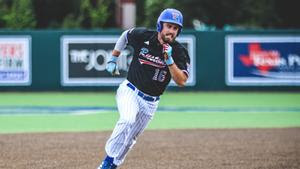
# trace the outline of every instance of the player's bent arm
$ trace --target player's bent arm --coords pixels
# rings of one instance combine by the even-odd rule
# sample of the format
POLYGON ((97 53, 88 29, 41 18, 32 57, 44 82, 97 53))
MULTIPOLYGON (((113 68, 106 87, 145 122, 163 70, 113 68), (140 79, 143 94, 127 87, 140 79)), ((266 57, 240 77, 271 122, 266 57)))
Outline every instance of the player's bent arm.
POLYGON ((119 38, 116 43, 113 52, 112 50, 112 55, 117 57, 119 56, 121 51, 124 49, 125 49, 126 46, 128 42, 127 36, 128 30, 127 30, 123 32, 119 38))
POLYGON ((110 58, 107 59, 106 68, 106 69, 110 74, 114 76, 115 75, 120 75, 118 68, 117 63, 118 58, 121 52, 126 46, 128 42, 127 37, 127 32, 129 31, 124 31, 117 41, 110 57, 110 58))
POLYGON ((173 64, 168 66, 171 74, 172 78, 178 86, 182 87, 186 85, 185 84, 188 78, 186 74, 180 69, 179 69, 175 63, 173 64))

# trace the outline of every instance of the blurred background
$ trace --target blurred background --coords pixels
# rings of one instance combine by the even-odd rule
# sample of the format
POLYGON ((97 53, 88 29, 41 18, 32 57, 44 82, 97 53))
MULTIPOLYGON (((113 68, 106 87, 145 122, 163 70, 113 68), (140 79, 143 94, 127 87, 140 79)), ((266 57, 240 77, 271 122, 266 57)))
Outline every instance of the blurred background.
POLYGON ((0 28, 5 29, 102 29, 121 28, 129 24, 129 26, 138 26, 155 27, 157 18, 160 12, 165 8, 170 7, 179 9, 184 14, 184 28, 195 29, 206 29, 219 30, 232 28, 241 29, 300 29, 300 22, 297 13, 297 6, 296 1, 290 0, 243 0, 239 1, 233 0, 187 0, 183 1, 169 0, 162 1, 158 0, 63 0, 0 0, 0 28), (125 20, 130 23, 124 23, 123 19, 125 20))
POLYGON ((191 60, 190 78, 185 89, 176 88, 173 82, 168 89, 181 90, 229 91, 254 90, 298 91, 300 84, 300 22, 297 13, 297 5, 295 1, 289 0, 225 0, 188 0, 182 1, 164 0, 53 0, 0 0, 0 90, 7 91, 44 91, 103 90, 115 88, 126 76, 133 52, 131 48, 125 48, 119 61, 121 77, 111 77, 105 69, 107 59, 110 55, 116 41, 123 30, 141 26, 156 29, 156 21, 162 10, 166 8, 175 8, 183 12, 184 19, 183 33, 177 38, 188 50, 191 60))

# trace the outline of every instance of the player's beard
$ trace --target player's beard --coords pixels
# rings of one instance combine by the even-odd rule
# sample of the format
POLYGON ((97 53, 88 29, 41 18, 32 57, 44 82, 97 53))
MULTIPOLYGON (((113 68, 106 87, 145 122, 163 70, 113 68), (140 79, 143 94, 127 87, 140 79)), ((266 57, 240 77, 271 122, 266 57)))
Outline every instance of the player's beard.
POLYGON ((161 34, 162 40, 166 43, 172 43, 175 39, 175 35, 174 35, 170 33, 168 34, 161 34))

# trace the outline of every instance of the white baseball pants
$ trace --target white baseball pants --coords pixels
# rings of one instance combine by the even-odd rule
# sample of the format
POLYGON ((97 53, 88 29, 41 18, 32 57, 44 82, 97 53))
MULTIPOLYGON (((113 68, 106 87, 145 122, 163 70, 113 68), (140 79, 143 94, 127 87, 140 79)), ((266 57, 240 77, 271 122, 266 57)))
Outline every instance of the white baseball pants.
POLYGON ((133 89, 134 88, 128 86, 129 81, 125 79, 125 81, 121 83, 117 91, 116 98, 119 113, 120 117, 111 135, 106 144, 105 148, 107 155, 114 158, 114 164, 121 165, 125 159, 126 155, 136 142, 137 138, 144 130, 152 119, 156 110, 158 106, 159 100, 153 101, 148 101, 140 96, 141 92, 137 88, 133 89))

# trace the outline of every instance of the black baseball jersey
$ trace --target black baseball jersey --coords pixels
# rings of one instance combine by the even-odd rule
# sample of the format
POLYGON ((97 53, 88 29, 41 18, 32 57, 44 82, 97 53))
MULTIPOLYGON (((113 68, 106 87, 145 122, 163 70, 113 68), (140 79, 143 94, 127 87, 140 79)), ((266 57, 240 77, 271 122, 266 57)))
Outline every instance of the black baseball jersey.
MULTIPOLYGON (((128 45, 132 46, 134 50, 134 55, 131 64, 129 68, 127 79, 133 84, 141 91, 149 95, 154 96, 158 96, 162 94, 171 80, 171 75, 169 69, 164 60, 163 51, 162 45, 158 42, 158 32, 156 31, 149 30, 145 28, 135 28, 128 31, 127 35, 128 45)), ((169 45, 172 47, 172 57, 178 68, 184 71, 188 77, 188 67, 190 63, 190 59, 187 51, 179 42, 175 41, 169 45)))

